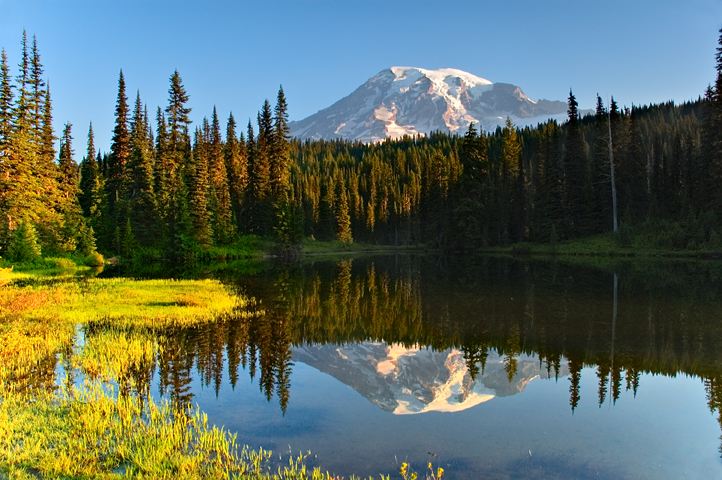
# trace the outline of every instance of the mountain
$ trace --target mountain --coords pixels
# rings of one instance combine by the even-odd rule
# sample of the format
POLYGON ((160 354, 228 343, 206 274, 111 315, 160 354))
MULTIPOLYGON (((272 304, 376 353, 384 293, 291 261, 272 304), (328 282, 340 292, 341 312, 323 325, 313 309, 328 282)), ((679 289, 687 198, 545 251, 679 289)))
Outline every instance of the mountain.
POLYGON ((364 142, 372 142, 409 135, 426 134, 437 130, 464 135, 471 121, 490 131, 503 124, 508 115, 517 126, 534 125, 550 118, 565 119, 567 107, 565 102, 544 100, 534 101, 528 98, 518 86, 504 83, 494 83, 460 70, 452 69, 429 70, 411 67, 390 67, 371 78, 349 95, 330 106, 303 120, 289 123, 291 135, 303 139, 358 139, 364 142))
MULTIPOLYGON (((384 410, 397 415, 422 413, 432 411, 451 412, 464 410, 497 397, 513 395, 522 391, 529 382, 536 378, 548 378, 547 370, 541 368, 537 358, 524 355, 516 357, 517 367, 516 373, 510 383, 505 369, 504 359, 491 350, 488 355, 484 372, 472 380, 462 352, 452 349, 438 352, 428 348, 406 348, 401 345, 375 342, 365 342, 360 344, 334 345, 307 345, 294 348, 292 355, 293 360, 304 363, 332 376, 355 390, 370 401, 384 410)), ((562 364, 559 373, 560 377, 568 375, 566 364, 562 364)))

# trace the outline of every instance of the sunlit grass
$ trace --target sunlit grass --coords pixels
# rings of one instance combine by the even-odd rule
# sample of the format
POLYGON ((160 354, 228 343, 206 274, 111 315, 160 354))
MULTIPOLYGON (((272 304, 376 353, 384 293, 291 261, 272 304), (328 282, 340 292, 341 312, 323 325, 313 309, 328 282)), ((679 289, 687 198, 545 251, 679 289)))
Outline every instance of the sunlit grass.
POLYGON ((271 452, 260 449, 256 451, 238 445, 236 436, 209 424, 206 416, 195 408, 180 412, 167 402, 157 403, 151 399, 141 400, 133 396, 115 396, 96 383, 89 383, 86 387, 52 393, 41 393, 32 397, 14 392, 6 387, 0 410, 0 472, 12 478, 175 478, 190 479, 222 478, 267 479, 331 479, 330 474, 322 474, 318 468, 310 472, 303 463, 304 457, 290 458, 285 466, 273 467, 271 452))
POLYGON ((128 378, 132 372, 144 371, 147 366, 155 364, 157 355, 161 350, 156 337, 149 331, 127 331, 122 329, 112 328, 92 335, 86 335, 84 344, 80 353, 73 358, 73 366, 79 369, 89 378, 110 381, 122 381, 128 378))
POLYGON ((12 274, 19 284, 0 287, 0 478, 24 479, 47 478, 152 478, 195 479, 218 478, 269 479, 333 479, 330 474, 306 468, 303 455, 289 458, 279 467, 278 457, 261 449, 255 451, 237 444, 236 436, 208 424, 207 417, 196 408, 181 411, 168 401, 156 403, 146 391, 138 392, 134 387, 133 372, 146 372, 153 368, 161 350, 162 329, 173 326, 191 327, 200 323, 221 320, 232 310, 245 304, 245 300, 228 292, 219 282, 210 280, 195 281, 108 279, 42 279, 29 283, 27 274, 12 274), (69 381, 58 387, 29 389, 23 388, 23 378, 49 358, 51 371, 58 352, 63 352, 66 369, 84 374, 83 384, 69 381))

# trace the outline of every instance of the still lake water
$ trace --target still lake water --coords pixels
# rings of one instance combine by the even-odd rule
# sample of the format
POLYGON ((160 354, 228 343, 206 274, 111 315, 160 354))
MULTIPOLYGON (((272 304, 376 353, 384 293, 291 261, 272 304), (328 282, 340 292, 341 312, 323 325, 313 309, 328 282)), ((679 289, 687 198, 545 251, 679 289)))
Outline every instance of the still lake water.
POLYGON ((238 433, 238 442, 284 454, 312 451, 307 463, 341 476, 395 474, 403 461, 422 474, 428 461, 445 469, 444 478, 695 479, 721 478, 719 409, 722 404, 722 263, 623 262, 598 268, 499 258, 449 259, 426 256, 385 256, 306 263, 292 268, 268 265, 251 275, 228 270, 213 274, 235 291, 256 299, 249 309, 223 321, 197 328, 166 332, 157 365, 149 375, 152 393, 199 406, 214 424, 238 433))

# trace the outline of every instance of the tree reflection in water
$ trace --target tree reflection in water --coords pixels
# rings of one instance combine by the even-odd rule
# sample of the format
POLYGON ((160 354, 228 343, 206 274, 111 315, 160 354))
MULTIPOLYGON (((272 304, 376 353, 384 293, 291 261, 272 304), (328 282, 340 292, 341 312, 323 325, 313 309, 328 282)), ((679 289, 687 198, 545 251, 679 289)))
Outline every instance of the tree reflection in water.
MULTIPOLYGON (((275 395, 284 413, 290 399, 293 348, 306 345, 344 344, 372 341, 409 347, 422 346, 438 351, 454 348, 463 353, 471 380, 484 373, 487 356, 492 349, 502 357, 509 382, 516 376, 519 355, 534 355, 550 375, 559 375, 565 358, 570 376, 570 406, 573 413, 582 395, 579 389, 582 367, 596 367, 598 404, 617 401, 623 388, 637 393, 641 374, 690 375, 703 379, 710 411, 719 412, 722 405, 722 291, 722 265, 715 263, 653 263, 622 261, 599 268, 498 258, 454 259, 419 256, 390 256, 330 262, 325 261, 288 267, 276 266, 250 276, 224 270, 218 275, 231 289, 254 300, 247 306, 212 323, 190 329, 174 329, 157 332, 163 347, 158 357, 160 391, 185 406, 193 400, 191 385, 194 374, 217 394, 225 376, 234 388, 243 370, 256 379, 269 402, 275 395)), ((136 381, 149 383, 153 372, 136 373, 136 381)))

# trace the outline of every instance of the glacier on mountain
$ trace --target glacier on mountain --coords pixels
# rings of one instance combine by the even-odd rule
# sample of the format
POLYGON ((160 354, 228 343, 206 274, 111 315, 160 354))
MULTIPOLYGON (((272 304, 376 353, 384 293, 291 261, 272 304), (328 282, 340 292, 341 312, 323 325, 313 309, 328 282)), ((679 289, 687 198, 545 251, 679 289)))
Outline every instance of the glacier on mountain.
POLYGON ((380 72, 347 96, 325 109, 300 121, 289 123, 291 135, 303 139, 330 139, 339 138, 372 142, 409 135, 427 134, 434 131, 464 134, 472 122, 490 132, 503 124, 509 116, 517 126, 534 125, 552 118, 562 120, 566 118, 566 102, 544 100, 534 101, 526 96, 518 86, 502 83, 494 83, 461 70, 446 68, 431 70, 413 67, 391 67, 380 72))

